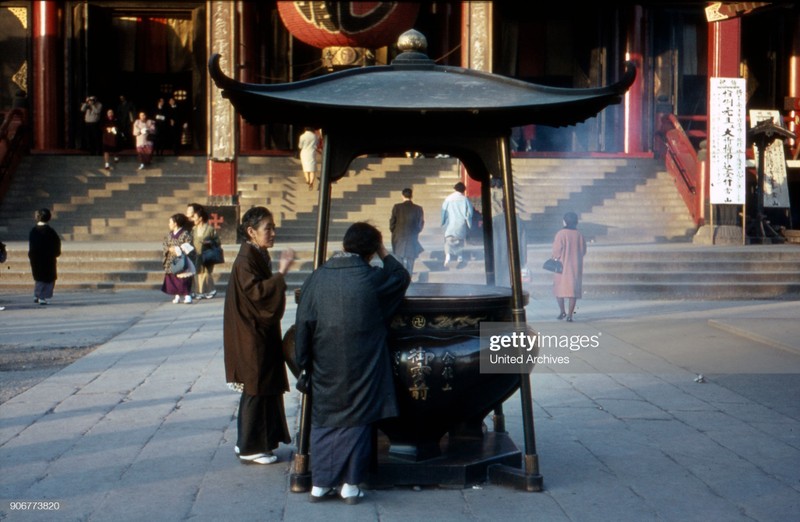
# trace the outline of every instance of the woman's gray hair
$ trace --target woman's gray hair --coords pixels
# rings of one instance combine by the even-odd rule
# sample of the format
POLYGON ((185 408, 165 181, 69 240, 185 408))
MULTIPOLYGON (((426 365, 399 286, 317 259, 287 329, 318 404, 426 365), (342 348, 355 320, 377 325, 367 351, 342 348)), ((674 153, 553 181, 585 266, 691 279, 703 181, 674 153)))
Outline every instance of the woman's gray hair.
POLYGON ((251 227, 256 229, 263 220, 273 218, 273 214, 266 207, 258 206, 250 209, 242 216, 241 223, 239 230, 243 237, 248 238, 247 229, 251 227))

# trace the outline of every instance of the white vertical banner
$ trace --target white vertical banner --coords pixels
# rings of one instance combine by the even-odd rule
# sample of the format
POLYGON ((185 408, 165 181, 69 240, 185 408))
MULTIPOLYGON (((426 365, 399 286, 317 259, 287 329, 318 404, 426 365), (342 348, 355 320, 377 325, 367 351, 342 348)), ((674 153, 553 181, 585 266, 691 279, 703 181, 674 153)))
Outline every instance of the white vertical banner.
POLYGON ((746 89, 745 80, 740 78, 727 78, 712 77, 710 81, 709 148, 710 204, 730 204, 741 205, 745 204, 746 192, 745 174, 746 162, 745 152, 746 148, 746 89))
MULTIPOLYGON (((764 171, 763 202, 764 208, 790 208, 784 143, 783 139, 776 139, 767 146, 764 159, 764 171)), ((766 120, 772 121, 776 126, 783 127, 780 111, 775 110, 750 110, 750 128, 754 127, 760 122, 766 120)), ((753 145, 756 169, 758 165, 760 151, 757 146, 753 145)))

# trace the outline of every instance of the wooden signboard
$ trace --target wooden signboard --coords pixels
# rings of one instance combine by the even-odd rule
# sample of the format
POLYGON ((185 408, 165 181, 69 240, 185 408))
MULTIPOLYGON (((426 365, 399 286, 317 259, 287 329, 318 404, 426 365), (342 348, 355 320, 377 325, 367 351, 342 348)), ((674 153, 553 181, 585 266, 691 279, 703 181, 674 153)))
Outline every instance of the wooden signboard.
POLYGON ((710 204, 724 204, 741 205, 745 204, 746 192, 745 175, 746 159, 745 155, 746 145, 746 81, 740 78, 723 78, 715 77, 710 80, 709 148, 710 204))
MULTIPOLYGON (((764 172, 763 201, 764 208, 790 208, 790 203, 787 177, 786 160, 783 139, 776 139, 766 147, 764 162, 764 172)), ((779 126, 783 127, 780 113, 776 110, 750 110, 750 128, 755 127, 760 121, 769 120, 779 126)), ((760 151, 754 143, 753 148, 756 165, 758 165, 760 151)))

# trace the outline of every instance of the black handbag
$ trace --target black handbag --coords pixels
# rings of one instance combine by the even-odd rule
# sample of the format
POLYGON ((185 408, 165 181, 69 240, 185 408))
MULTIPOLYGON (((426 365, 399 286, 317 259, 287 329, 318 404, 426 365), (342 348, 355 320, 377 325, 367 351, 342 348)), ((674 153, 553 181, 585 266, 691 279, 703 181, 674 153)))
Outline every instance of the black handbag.
POLYGON ((219 244, 214 244, 208 248, 203 250, 201 254, 201 260, 202 264, 207 266, 212 265, 220 264, 224 263, 224 252, 222 248, 219 244))
POLYGON ((545 261, 542 268, 549 271, 556 273, 563 273, 563 265, 559 260, 551 258, 545 261))

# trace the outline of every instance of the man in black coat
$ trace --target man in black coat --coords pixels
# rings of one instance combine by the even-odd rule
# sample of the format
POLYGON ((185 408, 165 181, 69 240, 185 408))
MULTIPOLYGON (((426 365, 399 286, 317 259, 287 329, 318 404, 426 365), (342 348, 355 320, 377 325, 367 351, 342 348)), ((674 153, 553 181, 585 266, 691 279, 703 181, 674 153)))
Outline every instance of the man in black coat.
POLYGON ((34 293, 34 302, 43 305, 48 305, 47 299, 52 298, 57 274, 57 259, 61 254, 61 241, 59 236, 48 224, 51 218, 51 213, 49 209, 43 208, 35 211, 36 226, 29 232, 29 248, 28 255, 35 284, 34 293))
POLYGON ((422 207, 413 203, 412 198, 413 193, 411 188, 404 188, 402 192, 403 202, 393 205, 389 226, 392 236, 392 245, 393 253, 400 261, 409 273, 412 276, 415 260, 424 249, 420 243, 418 238, 424 226, 424 212, 422 207))
POLYGON ((154 151, 156 156, 162 156, 167 145, 171 142, 170 135, 170 110, 163 98, 159 98, 154 112, 155 128, 154 151))
POLYGON ((180 154, 182 133, 183 132, 184 120, 182 111, 175 98, 170 98, 168 103, 169 133, 169 144, 172 148, 176 157, 180 154))
POLYGON ((349 504, 356 504, 363 495, 357 485, 365 479, 371 451, 371 425, 379 420, 399 415, 387 342, 388 324, 401 301, 410 282, 410 276, 400 263, 385 250, 379 230, 366 223, 355 223, 346 232, 343 243, 344 251, 337 253, 309 276, 300 291, 300 300, 296 314, 295 358, 298 367, 310 374, 312 414, 311 442, 312 502, 335 494, 335 488, 341 485, 340 496, 349 504))

